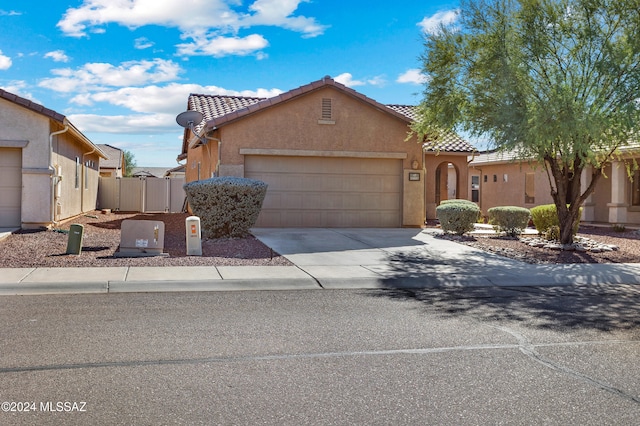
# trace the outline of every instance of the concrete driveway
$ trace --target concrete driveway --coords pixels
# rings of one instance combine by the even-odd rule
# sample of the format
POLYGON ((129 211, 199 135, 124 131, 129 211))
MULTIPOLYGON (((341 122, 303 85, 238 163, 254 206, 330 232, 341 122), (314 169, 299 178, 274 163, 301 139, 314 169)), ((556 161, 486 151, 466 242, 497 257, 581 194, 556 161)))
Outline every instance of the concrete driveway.
POLYGON ((597 284, 640 284, 640 265, 610 264, 558 264, 532 265, 473 248, 450 240, 437 237, 440 231, 435 229, 397 228, 388 229, 354 228, 253 228, 252 233, 262 242, 287 258, 299 268, 311 276, 324 288, 414 288, 450 286, 511 286, 597 284))
POLYGON ((522 263, 494 255, 444 239, 434 238, 439 231, 409 228, 377 229, 365 228, 259 228, 251 230, 253 234, 264 243, 287 258, 301 269, 317 279, 323 287, 339 286, 343 289, 349 281, 359 288, 365 282, 371 282, 376 287, 423 287, 427 285, 490 285, 485 276, 490 269, 492 275, 520 267, 522 263), (475 276, 473 270, 481 273, 475 276))

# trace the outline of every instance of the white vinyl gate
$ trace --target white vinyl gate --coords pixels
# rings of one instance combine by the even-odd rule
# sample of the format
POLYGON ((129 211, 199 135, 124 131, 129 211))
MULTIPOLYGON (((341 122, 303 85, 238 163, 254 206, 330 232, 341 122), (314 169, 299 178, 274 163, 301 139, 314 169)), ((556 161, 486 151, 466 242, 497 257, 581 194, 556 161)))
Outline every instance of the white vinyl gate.
POLYGON ((114 211, 141 212, 160 212, 177 213, 182 212, 186 195, 183 188, 184 178, 157 178, 141 177, 129 178, 101 177, 99 181, 98 202, 98 209, 110 209, 114 211))

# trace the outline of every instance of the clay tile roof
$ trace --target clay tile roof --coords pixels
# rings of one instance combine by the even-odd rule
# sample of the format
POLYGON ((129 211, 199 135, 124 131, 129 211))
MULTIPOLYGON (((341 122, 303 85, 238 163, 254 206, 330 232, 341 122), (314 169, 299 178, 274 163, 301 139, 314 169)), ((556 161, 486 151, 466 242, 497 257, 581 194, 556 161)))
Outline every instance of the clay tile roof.
POLYGON ((447 133, 442 135, 441 139, 435 143, 431 142, 426 142, 424 145, 424 150, 428 152, 436 152, 440 151, 449 152, 469 153, 477 151, 473 146, 454 133, 447 133))
MULTIPOLYGON (((357 98, 408 123, 416 121, 418 111, 416 106, 406 105, 384 105, 334 80, 328 75, 319 80, 299 87, 271 98, 191 94, 188 101, 188 109, 198 111, 203 114, 203 121, 195 126, 196 133, 200 133, 204 127, 211 129, 233 121, 246 115, 253 113, 312 91, 325 86, 332 86, 357 98)), ((476 151, 475 148, 455 134, 448 134, 442 141, 433 147, 425 143, 425 151, 470 152, 476 151)), ((186 152, 186 144, 183 148, 183 153, 186 152)))
POLYGON ((408 105, 400 105, 390 104, 392 105, 387 105, 387 107, 405 116, 411 120, 412 121, 416 120, 418 118, 417 115, 417 108, 416 106, 408 105))
POLYGON ((258 103, 259 102, 265 100, 265 98, 253 97, 229 96, 194 94, 190 94, 188 102, 188 109, 201 112, 204 116, 203 121, 196 126, 195 130, 199 133, 207 122, 224 116, 258 103))

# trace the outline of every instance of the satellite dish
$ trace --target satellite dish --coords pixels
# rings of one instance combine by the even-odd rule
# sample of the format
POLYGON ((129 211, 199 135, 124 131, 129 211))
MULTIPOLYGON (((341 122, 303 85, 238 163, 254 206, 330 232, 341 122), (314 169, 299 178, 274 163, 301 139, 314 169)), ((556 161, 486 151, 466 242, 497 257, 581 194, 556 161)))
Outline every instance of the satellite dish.
POLYGON ((203 119, 203 114, 197 111, 193 110, 189 110, 181 113, 176 117, 176 120, 179 125, 183 127, 192 129, 193 126, 199 124, 203 119))

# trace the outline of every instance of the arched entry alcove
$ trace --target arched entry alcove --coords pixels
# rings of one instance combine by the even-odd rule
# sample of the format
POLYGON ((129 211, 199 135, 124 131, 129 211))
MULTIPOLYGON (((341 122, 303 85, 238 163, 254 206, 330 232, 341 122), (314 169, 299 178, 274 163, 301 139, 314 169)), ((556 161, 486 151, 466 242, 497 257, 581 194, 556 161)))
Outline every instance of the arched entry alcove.
POLYGON ((459 190, 460 175, 457 166, 450 162, 442 162, 437 166, 435 173, 434 189, 436 206, 440 204, 441 201, 445 200, 458 198, 459 190))
POLYGON ((436 219, 436 208, 443 200, 450 199, 468 199, 469 193, 468 189, 469 185, 468 180, 468 166, 466 153, 445 153, 425 152, 425 195, 426 215, 427 219, 436 219))

